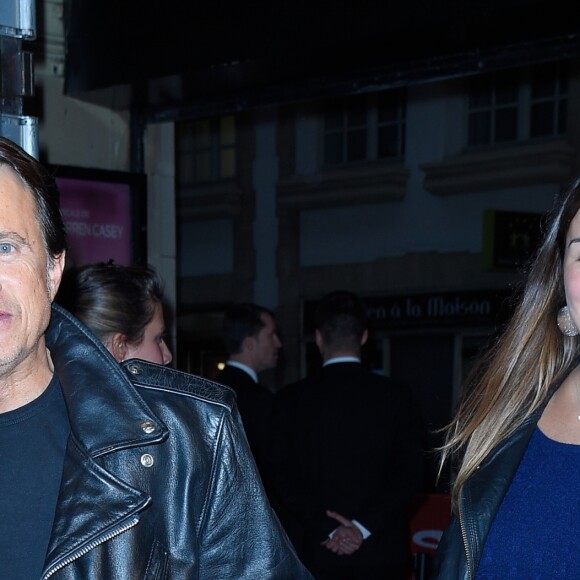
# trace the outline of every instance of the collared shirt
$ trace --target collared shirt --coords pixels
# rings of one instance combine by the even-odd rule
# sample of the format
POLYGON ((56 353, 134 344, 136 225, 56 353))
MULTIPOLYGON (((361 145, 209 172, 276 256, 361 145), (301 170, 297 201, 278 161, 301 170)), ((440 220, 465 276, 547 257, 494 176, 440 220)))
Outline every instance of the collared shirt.
POLYGON ((253 369, 246 365, 237 361, 232 361, 230 360, 225 363, 229 366, 235 367, 245 372, 252 378, 255 383, 258 383, 258 380, 256 372, 253 369))
POLYGON ((323 367, 331 364, 339 363, 350 362, 360 363, 361 361, 358 357, 354 356, 341 356, 339 357, 334 357, 329 359, 323 363, 323 367))

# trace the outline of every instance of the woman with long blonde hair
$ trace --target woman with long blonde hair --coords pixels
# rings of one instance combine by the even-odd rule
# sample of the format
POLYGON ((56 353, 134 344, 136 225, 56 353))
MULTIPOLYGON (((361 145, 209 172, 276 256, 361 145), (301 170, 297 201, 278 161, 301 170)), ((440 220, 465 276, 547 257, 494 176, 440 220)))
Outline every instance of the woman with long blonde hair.
POLYGON ((447 439, 442 451, 442 465, 452 458, 460 458, 460 465, 452 492, 453 518, 441 541, 435 558, 433 578, 437 580, 526 578, 580 578, 580 552, 576 547, 580 524, 580 383, 579 351, 580 301, 580 184, 579 179, 557 199, 549 218, 543 242, 528 272, 527 282, 511 321, 501 336, 468 377, 459 409, 447 432, 447 439))

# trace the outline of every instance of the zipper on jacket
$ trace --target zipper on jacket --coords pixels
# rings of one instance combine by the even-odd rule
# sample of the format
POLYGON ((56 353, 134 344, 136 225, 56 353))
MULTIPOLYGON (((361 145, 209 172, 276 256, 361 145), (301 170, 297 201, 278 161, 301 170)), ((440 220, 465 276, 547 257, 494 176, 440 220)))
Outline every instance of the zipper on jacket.
POLYGON ((459 504, 459 520, 462 538, 464 546, 466 558, 467 572, 468 580, 474 579, 473 578, 472 560, 471 556, 469 546, 467 531, 465 527, 465 520, 463 512, 463 502, 460 497, 459 504))
POLYGON ((83 556, 101 544, 123 533, 138 524, 139 520, 139 516, 135 516, 126 523, 110 531, 94 540, 75 553, 71 555, 48 571, 42 580, 45 580, 50 577, 63 568, 79 558, 83 556))

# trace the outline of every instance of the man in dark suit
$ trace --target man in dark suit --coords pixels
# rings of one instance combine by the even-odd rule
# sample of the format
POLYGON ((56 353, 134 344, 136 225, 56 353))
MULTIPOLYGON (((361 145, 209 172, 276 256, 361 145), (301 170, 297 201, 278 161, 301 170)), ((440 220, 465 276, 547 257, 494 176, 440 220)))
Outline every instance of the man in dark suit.
POLYGON ((283 522, 302 560, 317 579, 403 580, 407 577, 408 557, 408 505, 421 484, 423 459, 418 414, 409 391, 404 385, 369 371, 360 363, 361 349, 368 336, 365 307, 355 294, 339 291, 326 296, 321 302, 317 312, 315 338, 323 359, 323 367, 312 376, 286 387, 278 394, 273 422, 277 490, 292 520, 283 522))
POLYGON ((275 367, 278 359, 278 353, 282 345, 277 333, 276 321, 273 312, 266 308, 252 303, 235 304, 225 313, 223 329, 223 341, 228 357, 225 368, 216 377, 217 381, 233 389, 237 396, 237 404, 251 449, 268 495, 272 503, 271 479, 269 462, 270 424, 272 414, 273 394, 268 388, 258 382, 258 374, 275 367))

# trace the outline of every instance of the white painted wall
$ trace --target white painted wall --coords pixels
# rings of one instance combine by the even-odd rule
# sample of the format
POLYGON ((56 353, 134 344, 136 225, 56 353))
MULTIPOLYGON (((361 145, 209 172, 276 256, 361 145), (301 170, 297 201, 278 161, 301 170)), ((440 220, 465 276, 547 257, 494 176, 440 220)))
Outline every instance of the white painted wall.
POLYGON ((215 219, 202 221, 189 222, 181 226, 181 238, 179 244, 179 276, 196 276, 231 273, 234 271, 234 256, 233 249, 234 241, 232 219, 215 219))
POLYGON ((303 212, 300 225, 300 261, 302 266, 314 266, 373 261, 381 257, 398 256, 408 253, 425 251, 456 252, 462 251, 482 252, 482 238, 483 211, 488 209, 543 213, 550 207, 557 188, 552 186, 539 186, 524 190, 499 191, 440 198, 424 192, 415 195, 411 192, 405 201, 326 210, 303 212))
POLYGON ((277 108, 268 108, 256 112, 255 119, 257 124, 255 129, 256 151, 253 169, 254 186, 256 197, 256 216, 254 230, 254 244, 256 252, 256 278, 254 286, 254 302, 273 309, 278 303, 278 285, 276 267, 276 256, 278 232, 278 225, 276 211, 276 183, 278 176, 278 159, 276 151, 277 119, 277 108))
MULTIPOLYGON (((423 188, 424 174, 420 165, 442 160, 445 156, 460 153, 464 127, 463 102, 452 91, 449 100, 442 84, 431 84, 408 89, 406 166, 410 171, 406 196, 400 201, 302 212, 300 223, 300 266, 310 266, 373 261, 381 257, 398 256, 406 253, 427 251, 454 252, 462 251, 481 252, 483 216, 483 210, 503 210, 544 213, 550 206, 558 187, 549 185, 453 195, 443 197, 433 195, 423 188)), ((312 145, 316 124, 316 119, 303 118, 297 125, 297 170, 303 174, 312 173, 316 165, 316 149, 312 145)))

